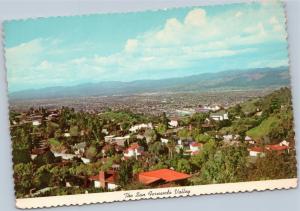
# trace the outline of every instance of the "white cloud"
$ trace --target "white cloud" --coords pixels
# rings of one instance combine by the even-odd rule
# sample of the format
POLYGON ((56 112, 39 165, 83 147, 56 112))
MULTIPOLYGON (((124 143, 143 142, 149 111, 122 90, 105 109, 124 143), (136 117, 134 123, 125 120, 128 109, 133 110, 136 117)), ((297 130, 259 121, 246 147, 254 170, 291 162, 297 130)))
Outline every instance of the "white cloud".
MULTIPOLYGON (((167 19, 158 29, 147 31, 135 37, 131 37, 125 42, 122 50, 110 55, 102 55, 95 51, 95 55, 75 58, 71 58, 61 61, 53 61, 47 57, 58 57, 69 54, 67 52, 78 52, 93 44, 87 43, 81 43, 69 49, 61 47, 62 40, 33 40, 15 47, 6 49, 7 64, 9 71, 9 79, 12 85, 21 81, 25 83, 31 83, 33 77, 39 80, 39 83, 44 83, 45 71, 50 73, 46 81, 58 83, 63 83, 67 81, 74 82, 79 81, 84 79, 89 80, 111 79, 112 75, 131 74, 136 74, 146 71, 156 71, 189 68, 197 62, 205 62, 206 59, 217 58, 222 58, 257 51, 253 45, 275 42, 284 42, 286 38, 286 33, 284 27, 284 14, 281 7, 276 4, 264 4, 260 9, 248 7, 217 14, 209 14, 203 8, 198 8, 190 10, 183 19, 171 18, 167 19)), ((258 62, 249 65, 278 65, 285 64, 285 61, 278 62, 270 61, 258 62)))

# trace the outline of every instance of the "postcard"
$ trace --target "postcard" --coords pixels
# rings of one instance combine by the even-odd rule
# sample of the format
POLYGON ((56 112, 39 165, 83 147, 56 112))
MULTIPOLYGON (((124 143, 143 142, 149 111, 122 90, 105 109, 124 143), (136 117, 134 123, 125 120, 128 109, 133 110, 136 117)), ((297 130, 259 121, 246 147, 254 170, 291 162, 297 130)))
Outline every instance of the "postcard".
POLYGON ((208 194, 296 188, 297 182, 296 153, 285 11, 283 3, 278 1, 260 2, 174 8, 151 11, 87 15, 66 17, 55 17, 8 21, 4 22, 5 54, 8 86, 10 133, 11 137, 16 203, 17 208, 32 208, 172 197, 208 194))

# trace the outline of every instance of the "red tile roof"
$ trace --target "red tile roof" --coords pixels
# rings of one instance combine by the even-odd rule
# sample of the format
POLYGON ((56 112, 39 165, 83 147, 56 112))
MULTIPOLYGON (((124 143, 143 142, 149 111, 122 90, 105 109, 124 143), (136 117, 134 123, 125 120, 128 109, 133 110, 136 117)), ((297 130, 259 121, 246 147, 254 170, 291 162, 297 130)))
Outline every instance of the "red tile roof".
POLYGON ((167 169, 161 169, 152 171, 144 172, 143 172, 138 175, 139 181, 145 184, 150 184, 156 181, 161 180, 165 181, 166 182, 171 182, 186 179, 191 177, 191 175, 183 173, 178 172, 173 170, 167 169))
POLYGON ((274 145, 268 145, 265 147, 269 150, 274 151, 281 151, 286 150, 290 147, 286 146, 274 145))
POLYGON ((128 149, 128 150, 132 149, 130 150, 138 149, 140 147, 138 143, 133 143, 133 145, 132 143, 128 149))

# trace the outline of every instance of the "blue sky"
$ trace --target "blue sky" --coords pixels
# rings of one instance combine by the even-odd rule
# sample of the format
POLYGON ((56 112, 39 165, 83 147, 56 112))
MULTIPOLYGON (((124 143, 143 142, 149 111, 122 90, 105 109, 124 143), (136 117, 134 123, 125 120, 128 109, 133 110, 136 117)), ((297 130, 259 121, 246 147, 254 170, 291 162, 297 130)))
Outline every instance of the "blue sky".
POLYGON ((44 18, 12 21, 4 22, 6 61, 9 92, 31 89, 36 89, 55 86, 70 86, 85 83, 107 81, 128 81, 144 79, 158 79, 237 69, 288 66, 288 57, 285 25, 286 21, 282 4, 275 1, 270 3, 253 3, 231 4, 219 6, 194 7, 122 14, 105 14, 81 16, 44 18))

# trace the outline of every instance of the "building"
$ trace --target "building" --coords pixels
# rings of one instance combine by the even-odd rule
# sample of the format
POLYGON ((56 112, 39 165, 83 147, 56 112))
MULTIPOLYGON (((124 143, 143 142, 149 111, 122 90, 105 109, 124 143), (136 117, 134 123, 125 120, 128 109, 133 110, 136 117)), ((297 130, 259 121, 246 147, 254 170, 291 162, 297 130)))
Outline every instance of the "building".
POLYGON ((161 143, 166 144, 170 141, 169 140, 164 138, 159 139, 161 140, 161 143))
POLYGON ((96 188, 102 188, 105 190, 115 190, 119 187, 116 183, 117 177, 117 172, 113 170, 109 170, 105 172, 104 171, 100 171, 98 175, 93 176, 89 177, 89 180, 93 182, 93 186, 96 188))
POLYGON ((277 152, 279 154, 285 153, 285 152, 289 153, 289 146, 277 144, 273 144, 275 145, 267 145, 265 148, 270 151, 277 152))
POLYGON ((194 155, 199 153, 200 152, 200 148, 204 145, 203 144, 195 142, 191 142, 189 145, 190 147, 190 151, 191 155, 194 155))
POLYGON ((223 112, 217 112, 219 113, 214 113, 210 114, 210 118, 216 121, 220 121, 227 120, 229 119, 228 114, 229 113, 223 112))
POLYGON ((129 131, 134 133, 138 131, 138 130, 145 129, 153 129, 153 127, 152 123, 148 123, 148 124, 143 123, 141 124, 135 125, 130 128, 129 131))
POLYGON ((41 125, 41 120, 33 120, 32 123, 33 126, 37 126, 41 125))
POLYGON ((259 147, 253 147, 248 149, 249 152, 249 156, 254 157, 261 157, 265 156, 264 149, 265 148, 259 147))
POLYGON ((134 143, 130 145, 131 146, 127 148, 124 152, 124 157, 127 158, 134 157, 136 158, 144 153, 144 148, 138 144, 136 143, 134 143))
POLYGON ((129 141, 130 135, 125 135, 127 136, 117 137, 112 137, 111 142, 113 144, 115 144, 119 146, 124 146, 125 141, 129 141))
POLYGON ((191 175, 179 172, 169 169, 158 169, 160 170, 156 170, 145 172, 139 173, 138 176, 138 181, 143 184, 146 185, 158 185, 174 183, 177 184, 181 184, 185 182, 186 182, 187 179, 191 177, 191 175))
POLYGON ((290 143, 288 141, 284 140, 278 144, 281 146, 288 146, 289 148, 290 143))
POLYGON ((168 123, 170 127, 174 128, 178 127, 179 124, 177 120, 172 120, 168 123))
POLYGON ((112 140, 115 136, 116 135, 108 135, 104 137, 105 142, 111 142, 112 140))
POLYGON ((70 137, 71 136, 70 133, 64 133, 64 137, 70 137))

